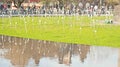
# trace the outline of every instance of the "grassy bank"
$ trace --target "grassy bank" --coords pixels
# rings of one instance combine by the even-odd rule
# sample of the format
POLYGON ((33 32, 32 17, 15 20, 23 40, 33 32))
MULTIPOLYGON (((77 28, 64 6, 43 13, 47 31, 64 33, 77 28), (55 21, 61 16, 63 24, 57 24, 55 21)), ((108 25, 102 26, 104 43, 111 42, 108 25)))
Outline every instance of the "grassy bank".
POLYGON ((3 35, 15 36, 20 37, 36 39, 45 40, 60 42, 73 43, 89 45, 105 46, 120 47, 120 27, 119 25, 109 24, 105 24, 103 20, 104 20, 107 18, 103 16, 95 17, 91 18, 86 16, 73 16, 71 17, 8 17, 0 18, 0 34, 3 35))

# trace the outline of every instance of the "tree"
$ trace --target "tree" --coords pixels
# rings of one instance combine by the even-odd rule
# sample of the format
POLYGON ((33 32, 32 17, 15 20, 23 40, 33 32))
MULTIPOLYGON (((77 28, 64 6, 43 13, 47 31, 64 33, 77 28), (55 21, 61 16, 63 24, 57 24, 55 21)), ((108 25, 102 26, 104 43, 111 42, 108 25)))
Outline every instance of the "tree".
POLYGON ((14 4, 15 7, 18 8, 22 5, 21 4, 26 0, 11 0, 14 4))
POLYGON ((119 4, 119 0, 106 0, 106 3, 109 4, 114 5, 119 4))

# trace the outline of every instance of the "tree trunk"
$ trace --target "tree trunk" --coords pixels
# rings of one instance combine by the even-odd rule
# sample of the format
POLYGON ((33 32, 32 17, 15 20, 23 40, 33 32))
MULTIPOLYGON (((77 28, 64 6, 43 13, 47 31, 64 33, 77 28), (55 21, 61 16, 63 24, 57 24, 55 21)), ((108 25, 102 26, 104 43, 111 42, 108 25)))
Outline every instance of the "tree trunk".
POLYGON ((25 1, 23 0, 12 0, 14 4, 15 7, 17 8, 21 7, 21 4, 25 1))
POLYGON ((120 5, 116 5, 118 6, 115 6, 114 13, 114 23, 120 24, 120 18, 119 20, 120 14, 120 5))

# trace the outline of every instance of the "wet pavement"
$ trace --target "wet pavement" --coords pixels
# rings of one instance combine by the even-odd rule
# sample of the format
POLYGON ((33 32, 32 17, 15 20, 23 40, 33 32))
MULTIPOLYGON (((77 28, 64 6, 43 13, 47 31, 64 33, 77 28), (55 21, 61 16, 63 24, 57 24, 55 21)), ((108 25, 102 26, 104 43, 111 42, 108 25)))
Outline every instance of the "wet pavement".
POLYGON ((0 35, 0 67, 120 67, 120 49, 116 48, 106 47, 101 47, 91 46, 76 44, 70 44, 54 42, 40 40, 36 40, 21 38, 6 36, 4 36, 0 35))

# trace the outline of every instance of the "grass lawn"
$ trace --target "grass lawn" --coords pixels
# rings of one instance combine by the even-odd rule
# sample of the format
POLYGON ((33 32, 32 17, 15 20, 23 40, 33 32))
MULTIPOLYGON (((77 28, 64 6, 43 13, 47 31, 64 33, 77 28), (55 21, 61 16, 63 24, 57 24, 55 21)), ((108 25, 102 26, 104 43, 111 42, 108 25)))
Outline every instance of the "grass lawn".
POLYGON ((29 17, 1 17, 0 20, 0 34, 3 35, 15 36, 20 37, 36 39, 45 40, 60 42, 71 43, 81 44, 90 45, 105 46, 120 47, 120 27, 119 25, 111 24, 106 24, 101 20, 105 20, 107 18, 104 16, 95 17, 91 18, 86 16, 75 16, 67 17, 69 16, 63 17, 31 17, 27 16, 29 17))

